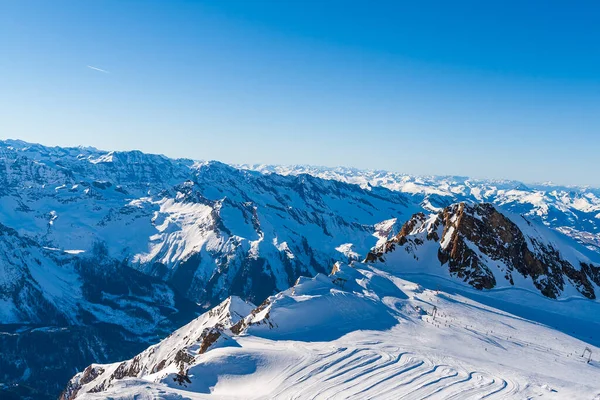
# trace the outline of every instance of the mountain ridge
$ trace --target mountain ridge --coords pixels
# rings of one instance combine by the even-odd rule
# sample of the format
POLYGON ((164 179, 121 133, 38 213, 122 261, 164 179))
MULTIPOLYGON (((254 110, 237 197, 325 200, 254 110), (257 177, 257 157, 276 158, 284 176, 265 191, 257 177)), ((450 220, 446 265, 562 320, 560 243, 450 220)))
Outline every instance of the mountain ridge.
MULTIPOLYGON (((459 203, 445 208, 437 214, 432 214, 428 217, 421 213, 414 215, 403 227, 398 235, 375 249, 366 258, 366 262, 383 261, 390 257, 401 257, 394 263, 415 264, 415 270, 423 266, 417 266, 420 255, 420 247, 427 247, 425 242, 439 243, 437 254, 438 266, 448 266, 451 275, 461 279, 478 289, 491 289, 505 281, 514 286, 517 276, 532 280, 534 286, 546 297, 557 298, 572 285, 579 294, 591 299, 596 299, 600 284, 600 258, 594 253, 587 253, 595 257, 593 261, 574 248, 575 244, 566 243, 544 227, 538 226, 521 216, 508 217, 497 210, 489 202, 474 205, 459 203)), ((431 256, 426 260, 431 263, 431 256)))
POLYGON ((231 294, 259 302, 277 291, 287 288, 301 275, 313 276, 337 260, 348 260, 350 253, 363 255, 382 238, 376 227, 381 221, 411 216, 414 207, 403 195, 382 189, 368 192, 352 185, 306 177, 265 176, 257 172, 242 171, 218 162, 180 161, 136 152, 119 154, 88 149, 47 148, 40 145, 0 142, 0 223, 13 235, 4 237, 3 265, 8 282, 0 286, 0 301, 3 306, 0 315, 0 345, 16 347, 19 351, 1 354, 2 381, 22 385, 32 382, 43 390, 58 390, 57 383, 70 377, 74 368, 82 368, 92 360, 107 361, 126 357, 193 318, 195 313, 219 303, 231 294), (68 338, 62 331, 88 336, 81 340, 84 354, 69 354, 67 360, 55 363, 56 370, 47 368, 47 358, 59 358, 68 338), (40 335, 39 343, 54 343, 38 350, 44 353, 43 357, 18 345, 40 335), (118 345, 118 335, 125 337, 122 345, 118 345), (164 326, 157 330, 157 321, 164 321, 164 326), (19 255, 21 247, 29 256, 19 255))
POLYGON ((524 214, 531 218, 538 218, 546 225, 558 230, 594 250, 600 253, 600 188, 589 186, 562 186, 549 183, 529 184, 514 180, 488 179, 473 179, 468 177, 427 175, 422 176, 377 170, 364 170, 342 167, 333 168, 307 166, 278 166, 260 164, 254 165, 242 164, 237 167, 263 172, 290 175, 309 174, 314 176, 356 184, 367 189, 371 187, 383 187, 409 195, 427 211, 438 211, 453 203, 464 201, 475 203, 490 202, 503 209, 518 214, 524 214))

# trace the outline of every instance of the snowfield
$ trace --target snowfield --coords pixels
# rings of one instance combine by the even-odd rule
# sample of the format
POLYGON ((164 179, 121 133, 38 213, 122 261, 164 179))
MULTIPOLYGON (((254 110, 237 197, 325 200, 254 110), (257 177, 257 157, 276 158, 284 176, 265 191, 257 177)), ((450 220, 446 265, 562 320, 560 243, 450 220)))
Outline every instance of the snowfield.
MULTIPOLYGON (((203 354, 198 350, 205 341, 177 347, 181 340, 217 325, 206 316, 202 316, 137 358, 139 370, 135 376, 111 380, 111 374, 120 367, 119 363, 100 367, 105 371, 78 391, 77 399, 183 399, 321 399, 340 398, 407 399, 490 399, 513 398, 600 399, 600 364, 597 360, 600 350, 599 302, 578 298, 560 302, 546 298, 532 291, 513 289, 480 292, 455 281, 431 275, 410 274, 406 278, 399 269, 356 263, 351 266, 337 264, 330 276, 320 274, 311 279, 301 278, 295 286, 272 297, 242 320, 234 318, 220 327, 221 336, 203 354), (167 357, 167 368, 156 371, 158 359, 153 356, 164 349, 184 349, 190 357, 183 367, 167 357), (570 321, 561 331, 535 321, 550 315, 570 321), (587 346, 596 358, 590 363, 581 354, 587 346), (504 311, 526 305, 521 311, 527 318, 504 311), (188 381, 176 383, 177 374, 185 370, 188 381), (572 333, 588 338, 584 341, 572 337, 572 333), (88 393, 102 387, 103 391, 88 393), (585 307, 577 307, 577 300, 585 307)), ((225 305, 215 308, 224 315, 236 315, 235 309, 249 310, 238 298, 233 306, 225 305)))

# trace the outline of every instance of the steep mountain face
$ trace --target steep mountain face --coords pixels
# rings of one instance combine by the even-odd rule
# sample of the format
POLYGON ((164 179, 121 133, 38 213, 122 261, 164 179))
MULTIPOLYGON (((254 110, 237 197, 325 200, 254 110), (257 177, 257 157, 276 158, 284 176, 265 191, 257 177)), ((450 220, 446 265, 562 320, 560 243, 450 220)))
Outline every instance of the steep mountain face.
MULTIPOLYGON (((338 262, 330 276, 319 274, 313 278, 300 278, 293 287, 270 297, 255 309, 234 297, 130 360, 108 365, 92 365, 69 382, 62 399, 192 398, 197 399, 278 399, 297 398, 450 399, 558 398, 584 399, 600 397, 600 386, 595 378, 600 370, 600 363, 581 357, 580 351, 587 347, 595 354, 599 349, 547 325, 531 321, 542 321, 549 316, 566 324, 565 331, 591 334, 599 325, 595 318, 600 303, 580 297, 567 304, 548 299, 531 292, 513 289, 498 293, 483 292, 442 279, 420 276, 417 283, 400 278, 387 264, 364 264, 355 262, 352 267, 338 262), (502 310, 510 307, 511 300, 521 314, 519 318, 502 310)), ((600 339, 593 332, 589 339, 597 344, 600 339)))
POLYGON ((376 247, 365 259, 369 262, 386 262, 411 270, 431 271, 446 268, 450 276, 458 278, 478 289, 489 289, 508 286, 527 287, 531 284, 545 296, 553 298, 581 295, 594 300, 600 292, 600 256, 584 248, 573 241, 544 227, 531 222, 524 217, 499 212, 494 206, 488 203, 475 204, 459 203, 447 207, 438 213, 426 216, 422 213, 416 214, 402 228, 399 234, 387 242, 376 247))
POLYGON ((167 315, 177 312, 177 302, 181 301, 166 283, 147 276, 106 256, 106 249, 99 244, 85 256, 76 255, 56 249, 41 247, 32 239, 21 236, 13 229, 0 224, 0 294, 2 298, 1 315, 3 324, 15 324, 19 323, 61 325, 80 324, 87 319, 99 322, 120 322, 132 333, 152 332, 167 315))
POLYGON ((385 220, 406 219, 420 208, 403 195, 385 190, 364 190, 352 185, 305 176, 284 177, 239 170, 216 162, 202 163, 134 152, 104 152, 88 148, 51 148, 14 141, 0 142, 0 179, 3 190, 0 200, 0 222, 44 247, 85 255, 100 243, 106 250, 106 256, 169 283, 190 300, 212 306, 232 294, 260 302, 275 291, 287 288, 301 275, 312 276, 334 261, 364 256, 380 237, 375 225, 385 220))
POLYGON ((200 167, 194 171, 192 180, 176 187, 168 197, 156 200, 161 207, 154 222, 157 232, 152 235, 153 241, 148 252, 136 255, 131 261, 141 270, 171 282, 190 298, 213 304, 232 294, 258 302, 275 292, 289 287, 300 275, 313 276, 335 261, 364 256, 377 241, 381 232, 375 227, 380 221, 396 218, 406 219, 416 208, 403 195, 385 190, 365 191, 355 186, 308 176, 288 177, 251 173, 212 163, 200 167))
POLYGON ((558 230, 577 240, 591 249, 600 253, 600 188, 558 186, 550 183, 527 185, 517 181, 507 180, 485 180, 454 176, 425 176, 421 177, 386 171, 375 171, 341 167, 334 168, 307 166, 240 165, 241 168, 285 175, 307 174, 321 178, 356 184, 366 189, 373 187, 383 187, 410 195, 414 201, 421 204, 423 208, 429 211, 438 211, 451 204, 458 202, 469 202, 473 203, 488 202, 510 212, 541 220, 545 225, 558 230))

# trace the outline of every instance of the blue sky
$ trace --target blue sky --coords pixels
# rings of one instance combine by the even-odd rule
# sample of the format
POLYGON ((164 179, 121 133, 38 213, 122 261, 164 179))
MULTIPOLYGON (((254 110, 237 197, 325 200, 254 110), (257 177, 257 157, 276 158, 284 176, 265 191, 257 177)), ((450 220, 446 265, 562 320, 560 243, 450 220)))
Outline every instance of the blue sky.
POLYGON ((596 2, 523 1, 422 1, 182 1, 0 1, 0 136, 54 145, 90 145, 105 149, 137 149, 174 156, 247 163, 342 165, 423 174, 450 174, 600 186, 600 4, 596 2))

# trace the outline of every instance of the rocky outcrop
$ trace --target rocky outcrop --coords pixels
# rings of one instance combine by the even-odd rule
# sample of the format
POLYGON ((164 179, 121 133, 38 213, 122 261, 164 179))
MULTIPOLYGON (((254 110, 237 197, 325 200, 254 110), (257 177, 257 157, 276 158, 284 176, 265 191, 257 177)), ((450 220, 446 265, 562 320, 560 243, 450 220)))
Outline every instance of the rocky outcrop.
POLYGON ((238 335, 245 331, 249 326, 254 325, 261 324, 265 324, 272 328, 274 325, 269 318, 269 309, 271 305, 270 299, 267 299, 257 307, 251 311, 249 315, 245 318, 240 320, 236 324, 231 327, 231 332, 238 335), (259 314, 263 314, 260 318, 256 318, 259 314))
POLYGON ((488 203, 476 204, 458 203, 447 207, 437 214, 428 217, 421 213, 415 214, 403 227, 397 236, 370 252, 366 258, 366 262, 385 262, 389 253, 399 251, 398 247, 417 256, 417 249, 427 241, 437 242, 437 258, 442 266, 448 268, 450 274, 478 289, 489 289, 499 286, 499 278, 514 286, 517 276, 531 280, 534 286, 546 297, 557 298, 571 285, 586 298, 595 299, 597 295, 594 285, 599 285, 600 267, 580 254, 570 245, 551 239, 557 234, 535 224, 520 216, 507 216, 488 203))
POLYGON ((193 378, 188 374, 188 370, 198 356, 202 355, 210 349, 232 340, 232 329, 257 307, 235 296, 227 299, 217 306, 171 334, 161 342, 148 348, 131 359, 123 362, 101 366, 93 364, 71 379, 62 395, 61 400, 71 400, 75 398, 81 393, 95 393, 105 391, 118 381, 130 377, 141 377, 151 374, 163 373, 156 379, 166 377, 170 380, 180 385, 185 386, 191 383, 193 378))
POLYGON ((91 382, 104 372, 104 368, 98 367, 88 366, 83 372, 77 382, 70 382, 59 398, 59 400, 70 400, 74 399, 82 386, 91 382))

